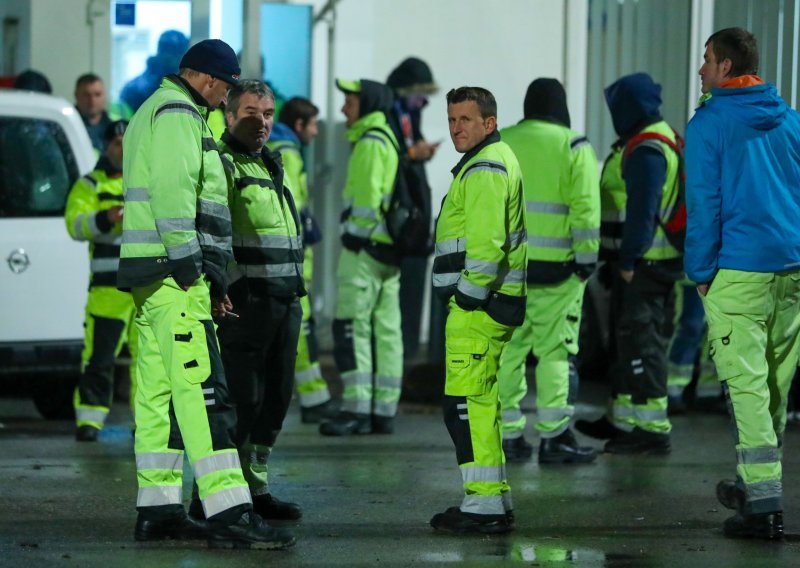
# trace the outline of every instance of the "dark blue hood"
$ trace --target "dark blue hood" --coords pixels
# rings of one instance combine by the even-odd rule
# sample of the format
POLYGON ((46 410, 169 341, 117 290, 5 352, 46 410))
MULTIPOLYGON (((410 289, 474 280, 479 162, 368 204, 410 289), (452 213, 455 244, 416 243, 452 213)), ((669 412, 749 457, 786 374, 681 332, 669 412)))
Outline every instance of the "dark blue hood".
POLYGON ((270 142, 286 141, 290 141, 300 146, 300 140, 292 129, 286 124, 279 122, 274 122, 270 137, 270 142))
POLYGON ((661 93, 661 86, 655 83, 647 73, 636 73, 623 77, 605 89, 606 102, 609 108, 616 133, 621 139, 626 139, 635 134, 645 126, 660 119, 661 93))

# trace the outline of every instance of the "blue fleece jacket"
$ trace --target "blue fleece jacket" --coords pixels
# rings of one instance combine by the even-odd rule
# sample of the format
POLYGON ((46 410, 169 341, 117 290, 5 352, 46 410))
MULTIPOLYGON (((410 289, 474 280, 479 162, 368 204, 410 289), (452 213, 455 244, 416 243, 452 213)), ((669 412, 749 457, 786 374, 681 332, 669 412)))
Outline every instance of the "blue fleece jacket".
MULTIPOLYGON (((620 252, 620 269, 632 270, 652 244, 656 228, 656 218, 659 212, 663 186, 666 180, 667 161, 661 153, 651 147, 640 146, 625 159, 623 173, 627 194, 626 215, 620 252)), ((615 130, 624 143, 646 127, 660 121, 661 89, 646 73, 636 73, 621 78, 605 90, 606 101, 610 111, 615 130)))
POLYGON ((270 137, 270 142, 285 141, 290 141, 300 146, 300 140, 294 131, 286 124, 279 122, 274 122, 270 137))
POLYGON ((685 157, 687 179, 686 194, 688 217, 685 250, 685 268, 690 279, 699 283, 711 282, 719 268, 756 272, 775 272, 800 268, 800 115, 788 107, 771 83, 740 88, 713 89, 711 98, 698 108, 687 129, 685 157))

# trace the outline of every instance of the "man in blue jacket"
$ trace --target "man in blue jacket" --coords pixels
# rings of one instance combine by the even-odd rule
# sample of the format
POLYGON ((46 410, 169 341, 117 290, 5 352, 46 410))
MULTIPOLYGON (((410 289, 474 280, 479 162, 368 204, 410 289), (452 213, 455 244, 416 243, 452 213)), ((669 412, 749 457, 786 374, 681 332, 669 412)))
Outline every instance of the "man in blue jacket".
POLYGON ((737 481, 722 480, 717 486, 717 497, 724 506, 738 511, 722 525, 726 537, 775 539, 783 537, 781 459, 788 393, 798 360, 798 333, 800 329, 800 170, 800 116, 786 105, 773 85, 764 83, 757 75, 758 55, 755 37, 743 28, 730 28, 716 32, 707 40, 701 74, 703 98, 687 129, 686 157, 688 226, 686 242, 686 272, 702 296, 708 320, 710 348, 734 423, 737 460, 737 481))
POLYGON ((659 219, 663 220, 677 203, 679 178, 679 156, 665 142, 655 139, 640 139, 643 134, 658 135, 675 143, 675 133, 660 115, 661 87, 646 73, 635 73, 621 78, 606 89, 605 93, 615 130, 622 146, 629 146, 623 159, 609 162, 607 166, 620 169, 616 174, 603 174, 624 181, 626 196, 622 237, 617 260, 613 262, 612 304, 616 323, 617 346, 611 415, 593 422, 579 421, 575 426, 585 434, 599 438, 610 438, 604 451, 617 454, 669 454, 671 424, 667 415, 667 348, 670 340, 675 283, 683 274, 681 253, 672 245, 659 219))

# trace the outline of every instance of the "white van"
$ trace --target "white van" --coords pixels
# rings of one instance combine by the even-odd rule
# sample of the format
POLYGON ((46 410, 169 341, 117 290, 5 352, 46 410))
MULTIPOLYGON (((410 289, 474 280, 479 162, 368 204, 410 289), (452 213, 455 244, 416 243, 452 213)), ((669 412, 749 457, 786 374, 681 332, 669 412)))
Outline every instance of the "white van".
POLYGON ((0 377, 33 372, 37 373, 34 401, 45 416, 57 416, 70 405, 71 393, 79 366, 83 331, 84 309, 88 285, 89 267, 86 243, 73 242, 67 232, 63 217, 67 195, 74 182, 94 168, 96 157, 82 121, 75 108, 64 99, 26 91, 0 90, 0 262, 0 377))

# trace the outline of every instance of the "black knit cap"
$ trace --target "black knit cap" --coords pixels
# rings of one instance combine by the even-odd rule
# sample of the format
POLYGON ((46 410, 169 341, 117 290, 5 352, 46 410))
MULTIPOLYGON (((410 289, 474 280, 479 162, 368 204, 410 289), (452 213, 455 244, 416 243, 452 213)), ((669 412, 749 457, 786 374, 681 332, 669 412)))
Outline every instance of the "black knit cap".
POLYGON ((104 131, 103 138, 106 143, 112 141, 115 137, 124 135, 128 125, 128 121, 124 120, 118 120, 110 123, 108 125, 104 131))
POLYGON ((569 128, 571 124, 564 87, 557 79, 547 78, 538 78, 529 85, 524 101, 524 119, 537 119, 560 124, 569 128))
POLYGON ((181 69, 186 68, 213 76, 231 85, 237 84, 240 78, 241 70, 235 52, 227 43, 217 39, 206 39, 192 46, 182 58, 179 66, 181 69))
POLYGON ((402 62, 392 71, 387 79, 386 84, 398 93, 402 95, 417 94, 423 94, 428 95, 433 94, 438 91, 438 86, 434 80, 430 68, 426 62, 416 57, 409 57, 402 62))

